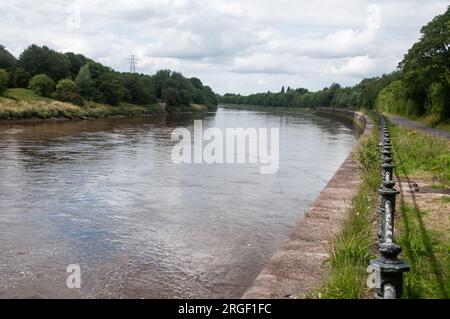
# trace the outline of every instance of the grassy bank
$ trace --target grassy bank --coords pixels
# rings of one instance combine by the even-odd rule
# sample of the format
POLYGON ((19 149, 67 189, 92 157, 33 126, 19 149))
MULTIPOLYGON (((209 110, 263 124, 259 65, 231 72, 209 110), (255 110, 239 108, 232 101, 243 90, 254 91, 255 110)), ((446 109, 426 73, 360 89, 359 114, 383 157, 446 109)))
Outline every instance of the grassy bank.
MULTIPOLYGON (((141 105, 137 105, 126 103, 121 103, 117 106, 113 106, 90 101, 86 102, 84 106, 80 106, 43 97, 35 94, 31 91, 26 89, 7 89, 0 98, 0 120, 37 119, 67 118, 71 119, 82 118, 102 118, 112 116, 136 116, 154 114, 166 114, 163 104, 141 105)), ((207 110, 206 106, 196 104, 191 106, 191 111, 196 112, 207 110)))
POLYGON ((379 174, 379 152, 377 132, 371 135, 363 137, 356 152, 356 158, 364 172, 363 179, 358 191, 352 203, 348 218, 344 224, 341 233, 334 241, 332 247, 332 253, 329 262, 330 271, 328 279, 324 283, 322 287, 312 297, 333 298, 362 298, 368 296, 368 290, 365 283, 367 276, 366 268, 375 251, 374 230, 373 222, 377 206, 378 198, 378 190, 380 181, 379 174))
POLYGON ((405 275, 405 298, 450 298, 450 142, 428 136, 421 133, 404 129, 394 125, 390 125, 396 165, 395 173, 399 182, 398 186, 402 191, 399 201, 399 216, 396 228, 397 239, 403 249, 403 258, 411 264, 411 271, 405 275), (414 184, 418 184, 418 192, 415 188, 414 184))
MULTIPOLYGON (((405 274, 404 298, 448 298, 450 290, 450 160, 450 143, 413 131, 409 131, 392 124, 390 126, 396 167, 397 187, 402 192, 398 199, 395 235, 403 250, 401 257, 411 264, 411 272, 405 274)), ((363 170, 363 180, 353 201, 351 210, 341 233, 333 243, 332 253, 329 261, 330 273, 323 285, 312 297, 335 298, 361 298, 372 297, 366 286, 366 268, 370 261, 376 254, 376 228, 378 216, 377 211, 379 200, 378 190, 380 182, 379 169, 378 133, 376 129, 374 134, 363 139, 355 155, 363 170)))

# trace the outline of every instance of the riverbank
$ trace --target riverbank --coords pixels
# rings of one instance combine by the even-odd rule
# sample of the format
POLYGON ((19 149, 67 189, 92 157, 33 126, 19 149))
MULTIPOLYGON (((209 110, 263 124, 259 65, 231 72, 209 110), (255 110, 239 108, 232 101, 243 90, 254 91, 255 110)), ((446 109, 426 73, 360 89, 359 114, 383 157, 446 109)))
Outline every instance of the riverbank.
MULTIPOLYGON (((450 257, 448 253, 450 246, 450 222, 448 215, 450 208, 450 142, 404 128, 390 123, 391 137, 394 151, 395 173, 397 188, 400 192, 397 210, 395 235, 403 250, 401 257, 411 265, 411 271, 405 274, 404 293, 403 298, 449 298, 450 286, 450 257)), ((378 193, 379 179, 378 133, 376 129, 361 145, 357 153, 364 175, 360 189, 354 199, 349 218, 344 225, 342 233, 334 240, 329 275, 320 288, 309 295, 313 298, 371 298, 372 294, 366 286, 367 274, 365 270, 370 259, 376 255, 376 227, 378 219, 377 209, 379 197, 378 193)))
MULTIPOLYGON (((121 103, 117 106, 113 106, 90 101, 86 102, 84 106, 80 106, 73 104, 59 101, 49 98, 38 96, 31 91, 26 89, 7 89, 0 98, 0 121, 31 121, 54 120, 63 120, 101 118, 119 116, 129 117, 159 114, 166 114, 165 105, 162 103, 147 105, 138 105, 127 103, 121 103)), ((207 105, 192 104, 187 111, 194 112, 203 112, 208 110, 207 105)))
POLYGON ((376 233, 378 198, 378 190, 380 182, 379 173, 379 159, 378 130, 373 130, 363 136, 355 152, 355 158, 361 171, 361 182, 348 210, 348 217, 343 225, 342 231, 333 239, 330 258, 327 262, 327 275, 316 290, 306 296, 310 298, 325 298, 342 299, 370 298, 370 293, 366 285, 367 274, 366 270, 371 258, 376 255, 376 233))
POLYGON ((397 189, 401 191, 397 218, 398 220, 396 231, 397 239, 403 249, 402 257, 411 264, 411 271, 405 274, 404 298, 450 298, 450 220, 449 216, 450 208, 450 141, 428 135, 418 131, 403 128, 390 122, 391 137, 394 153, 395 175, 397 179, 397 189))
POLYGON ((220 103, 221 107, 229 109, 248 110, 254 110, 271 112, 290 113, 308 112, 312 112, 316 109, 310 108, 297 108, 287 107, 265 106, 260 106, 250 105, 238 104, 220 103))
MULTIPOLYGON (((349 217, 352 201, 361 186, 362 176, 355 157, 357 146, 350 154, 331 179, 305 214, 290 233, 289 237, 276 252, 243 296, 243 298, 301 298, 308 297, 330 275, 329 262, 332 257, 331 253, 335 238, 339 236, 349 217)), ((362 140, 371 135, 372 129, 371 123, 367 123, 365 118, 362 114, 352 113, 351 118, 365 128, 362 136, 362 140)), ((340 115, 348 117, 348 113, 340 115)), ((325 112, 325 108, 320 111, 325 112)))

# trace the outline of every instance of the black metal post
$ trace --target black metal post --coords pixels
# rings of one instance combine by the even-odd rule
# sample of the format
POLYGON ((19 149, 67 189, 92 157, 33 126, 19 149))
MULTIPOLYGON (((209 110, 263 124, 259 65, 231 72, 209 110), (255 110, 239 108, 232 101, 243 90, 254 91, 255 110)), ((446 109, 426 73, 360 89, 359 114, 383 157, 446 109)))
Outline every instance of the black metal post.
POLYGON ((374 271, 374 278, 373 287, 378 298, 391 299, 401 298, 403 289, 403 273, 410 270, 410 266, 398 257, 401 251, 401 247, 394 242, 394 224, 396 200, 396 195, 400 193, 394 188, 395 184, 393 180, 393 168, 396 166, 392 164, 393 160, 389 130, 385 123, 384 119, 380 114, 380 150, 382 163, 381 168, 382 185, 379 191, 381 196, 379 212, 380 212, 380 218, 378 234, 379 240, 379 251, 380 255, 377 259, 371 260, 369 268, 374 271))

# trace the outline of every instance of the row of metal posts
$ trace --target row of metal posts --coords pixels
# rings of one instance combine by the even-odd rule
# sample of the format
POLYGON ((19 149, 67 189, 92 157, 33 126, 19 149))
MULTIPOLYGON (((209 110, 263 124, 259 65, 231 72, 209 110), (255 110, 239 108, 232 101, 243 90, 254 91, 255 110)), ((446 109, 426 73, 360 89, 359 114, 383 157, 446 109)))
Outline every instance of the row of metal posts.
POLYGON ((405 262, 397 257, 401 251, 401 246, 394 242, 394 221, 396 202, 396 195, 400 193, 394 188, 395 184, 393 180, 393 155, 390 137, 389 130, 382 115, 379 115, 380 129, 380 150, 382 163, 381 166, 381 173, 382 183, 379 192, 381 196, 379 211, 380 215, 378 234, 378 246, 379 256, 377 259, 371 260, 369 268, 374 272, 374 282, 372 286, 374 288, 376 298, 385 299, 392 299, 401 298, 403 287, 403 273, 410 270, 409 265, 405 262))

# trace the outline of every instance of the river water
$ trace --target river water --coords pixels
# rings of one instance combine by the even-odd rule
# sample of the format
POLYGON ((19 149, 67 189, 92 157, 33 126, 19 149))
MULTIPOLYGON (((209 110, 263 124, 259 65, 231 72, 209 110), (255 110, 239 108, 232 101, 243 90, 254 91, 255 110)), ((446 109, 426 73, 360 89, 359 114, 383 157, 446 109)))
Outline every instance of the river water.
POLYGON ((333 119, 309 113, 289 114, 219 108, 216 114, 163 116, 58 122, 0 124, 0 298, 201 298, 240 297, 283 241, 298 220, 347 156, 357 139, 351 128, 333 119), (173 129, 180 126, 192 129, 195 119, 203 119, 203 128, 278 127, 280 134, 280 170, 274 175, 260 175, 259 164, 173 164, 170 153, 174 144, 169 137, 173 129), (66 284, 68 264, 78 264, 81 271, 81 288, 69 289, 66 284))

